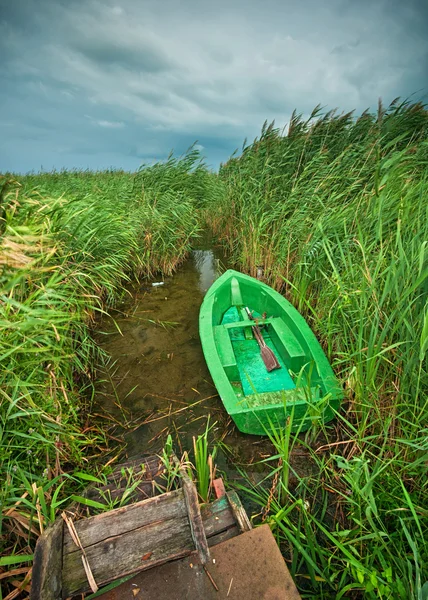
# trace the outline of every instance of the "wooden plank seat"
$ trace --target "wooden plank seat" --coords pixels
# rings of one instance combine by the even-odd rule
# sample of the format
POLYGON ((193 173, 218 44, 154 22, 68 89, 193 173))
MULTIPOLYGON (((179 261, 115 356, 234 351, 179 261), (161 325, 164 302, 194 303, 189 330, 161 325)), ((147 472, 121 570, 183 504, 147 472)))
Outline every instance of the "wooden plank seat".
POLYGON ((239 321, 238 322, 226 323, 221 326, 226 329, 245 328, 250 328, 256 325, 260 327, 264 325, 273 324, 278 318, 274 316, 273 318, 257 319, 257 324, 255 320, 239 321))
POLYGON ((284 355, 284 360, 288 365, 291 370, 297 373, 303 365, 305 360, 305 352, 292 331, 286 324, 283 319, 279 317, 269 319, 271 328, 270 331, 275 335, 275 345, 280 345, 284 355))
POLYGON ((214 337, 218 351, 219 358, 229 379, 233 381, 239 381, 239 373, 235 355, 234 352, 233 347, 228 330, 224 325, 214 326, 214 337))
MULTIPOLYGON (((305 359, 305 352, 301 345, 294 334, 281 317, 271 317, 264 319, 259 319, 257 323, 259 327, 264 326, 268 327, 268 332, 274 339, 275 344, 280 350, 284 360, 292 371, 298 372, 304 363, 305 359)), ((250 330, 255 325, 255 321, 247 320, 228 323, 214 327, 214 335, 219 353, 220 359, 228 377, 232 380, 237 377, 236 368, 237 370, 236 360, 229 334, 229 330, 236 329, 250 330)))

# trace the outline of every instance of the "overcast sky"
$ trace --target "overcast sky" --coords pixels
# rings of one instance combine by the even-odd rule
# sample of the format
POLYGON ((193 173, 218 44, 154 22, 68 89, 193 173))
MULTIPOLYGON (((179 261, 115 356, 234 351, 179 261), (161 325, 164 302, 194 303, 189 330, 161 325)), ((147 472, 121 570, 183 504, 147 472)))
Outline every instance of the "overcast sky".
POLYGON ((0 170, 24 171, 65 167, 100 168, 112 166, 135 170, 141 163, 165 158, 171 148, 180 153, 197 140, 210 165, 216 167, 248 138, 256 137, 265 118, 283 126, 294 108, 307 115, 316 104, 348 111, 375 107, 379 96, 387 103, 397 96, 406 97, 415 92, 418 100, 428 92, 428 14, 425 0, 217 0, 0 0, 0 170))

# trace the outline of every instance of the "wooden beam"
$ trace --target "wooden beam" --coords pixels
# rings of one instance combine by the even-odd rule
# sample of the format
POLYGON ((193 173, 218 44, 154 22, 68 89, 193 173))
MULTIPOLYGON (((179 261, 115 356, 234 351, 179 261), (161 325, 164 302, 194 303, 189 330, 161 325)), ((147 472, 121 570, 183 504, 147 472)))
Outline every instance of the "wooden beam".
MULTIPOLYGON (((145 527, 160 521, 165 521, 186 516, 186 510, 182 490, 174 490, 174 491, 100 514, 86 519, 79 520, 74 523, 79 538, 84 548, 92 546, 106 539, 145 527)), ((79 551, 67 531, 64 537, 64 555, 79 551)))
POLYGON ((241 532, 243 533, 252 529, 252 526, 247 514, 240 501, 239 496, 233 491, 231 492, 227 492, 226 495, 235 518, 241 532))
POLYGON ((62 596, 62 578, 61 573, 62 569, 64 524, 62 519, 57 519, 54 524, 46 529, 42 536, 39 537, 36 547, 33 564, 30 600, 61 600, 62 596))
MULTIPOLYGON (((183 490, 192 537, 201 562, 204 565, 208 563, 210 559, 210 554, 201 514, 198 495, 195 485, 188 475, 184 467, 180 465, 179 469, 181 481, 181 485, 183 490)), ((174 456, 174 462, 178 462, 178 459, 174 456)))
MULTIPOLYGON (((150 518, 137 515, 132 511, 133 505, 124 508, 122 513, 113 515, 112 529, 110 530, 109 519, 113 511, 74 523, 76 530, 85 531, 86 542, 100 540, 91 545, 83 544, 87 558, 96 582, 100 587, 114 580, 139 571, 146 570, 172 560, 191 554, 195 549, 185 505, 182 490, 177 490, 175 502, 181 506, 179 512, 168 503, 169 509, 160 511, 152 510, 149 505, 160 506, 156 501, 162 496, 139 503, 138 513, 152 513, 150 518), (128 521, 127 511, 133 512, 136 523, 147 523, 135 529, 120 533, 120 520, 128 521), (167 515, 175 514, 171 519, 167 515)), ((220 542, 237 534, 236 522, 227 498, 225 496, 201 508, 201 516, 207 538, 210 545, 220 542)), ((71 552, 68 530, 64 533, 66 551, 63 558, 63 598, 90 590, 81 560, 81 554, 75 545, 71 552)))

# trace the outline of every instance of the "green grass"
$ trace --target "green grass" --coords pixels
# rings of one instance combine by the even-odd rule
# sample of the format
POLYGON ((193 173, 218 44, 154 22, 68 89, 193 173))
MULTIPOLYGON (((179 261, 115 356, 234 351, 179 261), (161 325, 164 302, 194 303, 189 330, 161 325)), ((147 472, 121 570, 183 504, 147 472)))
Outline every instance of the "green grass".
MULTIPOLYGON (((267 281, 285 294, 304 315, 316 333, 346 389, 347 398, 336 428, 307 437, 316 475, 301 477, 288 500, 270 504, 270 521, 302 592, 306 597, 327 598, 353 597, 422 599, 428 578, 427 426, 428 416, 427 312, 428 308, 428 115, 424 105, 396 102, 385 110, 380 104, 378 114, 351 115, 321 114, 318 107, 307 122, 294 114, 286 135, 265 123, 260 137, 220 168, 224 196, 215 211, 207 209, 210 221, 242 269, 255 276, 257 266, 262 264, 267 281), (311 510, 303 508, 307 499, 311 510)), ((253 490, 263 507, 267 505, 268 491, 253 490)))
MULTIPOLYGON (((265 123, 261 136, 222 166, 218 176, 208 172, 194 150, 132 174, 120 171, 92 172, 69 171, 0 178, 0 475, 4 483, 0 492, 3 566, 25 564, 30 560, 37 536, 70 494, 78 494, 84 482, 72 473, 77 467, 80 473, 109 447, 105 428, 88 425, 94 369, 101 356, 90 335, 97 316, 121 297, 126 283, 136 277, 170 273, 182 262, 206 220, 223 240, 235 263, 253 276, 261 264, 267 281, 286 295, 305 316, 321 342, 346 390, 346 401, 336 423, 326 428, 314 414, 314 425, 306 436, 295 437, 287 427, 274 433, 269 483, 244 486, 274 533, 304 598, 425 599, 428 593, 428 514, 426 469, 428 457, 428 171, 428 115, 424 105, 397 101, 373 114, 322 114, 318 106, 307 121, 294 113, 286 134, 265 123), (310 468, 305 474, 292 471, 292 452, 300 447, 307 453, 310 468)), ((209 466, 206 435, 195 441, 197 469, 205 497, 209 466)))
POLYGON ((213 179, 193 149, 180 159, 170 157, 167 162, 143 168, 133 174, 120 171, 92 172, 69 171, 23 176, 4 175, 0 177, 0 475, 3 483, 0 493, 0 553, 15 557, 32 553, 38 534, 54 516, 66 497, 77 493, 82 486, 78 479, 70 479, 74 469, 93 471, 89 463, 108 449, 107 429, 90 418, 94 370, 102 357, 90 334, 98 316, 123 296, 126 283, 138 277, 152 277, 155 273, 170 274, 184 259, 201 227, 198 213, 202 196, 209 197, 213 179))
POLYGON ((201 499, 204 503, 208 502, 210 497, 213 481, 215 477, 215 457, 217 452, 217 448, 215 445, 210 452, 208 437, 210 430, 217 424, 209 425, 209 417, 208 417, 205 431, 200 435, 197 438, 193 437, 194 460, 194 467, 198 492, 201 499))

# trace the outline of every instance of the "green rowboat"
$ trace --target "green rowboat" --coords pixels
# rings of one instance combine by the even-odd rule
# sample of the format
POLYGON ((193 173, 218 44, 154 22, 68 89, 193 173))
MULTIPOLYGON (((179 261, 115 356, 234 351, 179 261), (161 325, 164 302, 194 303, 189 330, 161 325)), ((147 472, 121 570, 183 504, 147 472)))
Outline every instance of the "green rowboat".
POLYGON ((216 388, 228 413, 242 433, 265 435, 271 426, 284 426, 288 416, 292 416, 292 430, 305 431, 314 423, 327 422, 333 419, 343 397, 343 392, 319 343, 304 319, 292 305, 276 291, 258 280, 233 270, 227 270, 209 289, 201 306, 199 322, 200 337, 205 358, 216 388), (262 335, 263 341, 276 357, 280 367, 269 372, 261 356, 261 350, 253 329, 256 322, 262 335), (256 320, 251 320, 247 308, 256 320))

